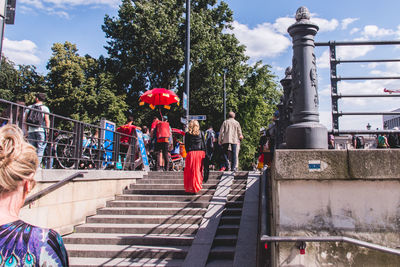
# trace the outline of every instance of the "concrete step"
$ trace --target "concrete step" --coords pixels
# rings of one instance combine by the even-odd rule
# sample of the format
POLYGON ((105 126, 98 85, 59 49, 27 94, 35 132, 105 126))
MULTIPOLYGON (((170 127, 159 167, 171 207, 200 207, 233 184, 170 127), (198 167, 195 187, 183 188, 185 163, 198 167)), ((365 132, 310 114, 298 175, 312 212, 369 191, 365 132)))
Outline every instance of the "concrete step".
MULTIPOLYGON (((142 179, 138 180, 135 184, 131 184, 129 189, 133 189, 136 185, 149 184, 178 184, 182 185, 184 184, 183 177, 181 180, 175 179, 167 179, 163 178, 165 179, 142 179)), ((207 184, 214 185, 216 184, 221 180, 217 179, 211 179, 211 178, 205 183, 202 184, 205 185, 209 185, 207 184)))
POLYGON ((156 267, 154 266, 160 267, 164 266, 173 267, 182 267, 184 259, 164 259, 142 258, 96 258, 82 257, 78 258, 74 257, 69 257, 69 261, 70 267, 86 267, 91 266, 91 267, 95 266, 110 267, 118 266, 125 267, 156 267))
POLYGON ((242 208, 227 208, 223 211, 223 215, 221 216, 241 216, 242 212, 242 208))
POLYGON ((244 195, 228 195, 227 197, 227 201, 238 201, 236 200, 240 201, 243 201, 244 199, 244 195))
POLYGON ((191 234, 195 234, 200 226, 191 224, 153 224, 124 224, 118 223, 114 224, 106 223, 87 223, 76 227, 75 230, 76 233, 107 233, 130 234, 191 234))
MULTIPOLYGON (((137 194, 156 195, 186 195, 190 194, 184 191, 184 187, 182 185, 182 188, 164 189, 127 189, 122 192, 125 194, 137 194)), ((201 189, 196 195, 213 194, 215 191, 215 189, 201 189)))
MULTIPOLYGON (((87 218, 87 223, 105 223, 128 224, 196 224, 200 223, 202 219, 202 215, 168 215, 95 215, 87 218)), ((227 222, 233 219, 226 219, 227 222)))
POLYGON ((99 215, 202 215, 208 210, 205 208, 173 208, 171 207, 167 209, 165 208, 141 207, 117 208, 113 207, 111 208, 103 208, 98 210, 97 213, 99 215))
MULTIPOLYGON (((181 172, 160 172, 150 171, 152 172, 148 172, 144 177, 148 178, 161 177, 183 177, 183 171, 181 172)), ((223 173, 222 172, 210 171, 209 176, 211 178, 217 177, 221 177, 223 173)))
POLYGON ((243 206, 243 201, 235 201, 233 202, 227 202, 225 206, 227 208, 242 208, 243 206))
POLYGON ((124 194, 122 195, 118 195, 116 196, 116 200, 126 200, 147 201, 180 201, 184 202, 201 201, 199 202, 210 201, 211 197, 213 196, 209 194, 201 195, 192 195, 188 194, 184 195, 149 195, 145 194, 139 195, 124 194))
POLYGON ((165 258, 184 259, 186 255, 189 248, 188 246, 151 246, 129 245, 114 245, 72 244, 65 244, 69 257, 84 257, 97 258, 95 257, 104 258, 112 258, 116 257, 121 258, 165 258))
POLYGON ((221 217, 220 224, 229 225, 239 225, 240 223, 241 216, 224 216, 224 215, 221 217))
POLYGON ((207 262, 206 267, 232 267, 233 265, 233 260, 225 259, 212 259, 207 262))
MULTIPOLYGON (((150 207, 167 208, 165 207, 172 208, 207 208, 209 204, 209 202, 190 202, 168 201, 162 201, 158 202, 154 201, 137 201, 131 200, 133 201, 123 200, 115 200, 111 201, 108 201, 106 205, 108 207, 150 207)), ((236 203, 232 203, 231 207, 235 207, 236 203)))
POLYGON ((217 234, 214 239, 213 245, 218 246, 235 246, 237 241, 237 235, 232 234, 228 235, 225 235, 217 234))
POLYGON ((64 244, 79 244, 120 245, 143 245, 164 246, 168 245, 181 246, 190 246, 194 238, 193 234, 186 235, 186 234, 177 235, 171 234, 172 235, 161 234, 157 235, 153 234, 132 234, 110 233, 74 233, 67 236, 63 237, 64 244))
POLYGON ((209 259, 229 259, 233 260, 235 252, 235 246, 213 246, 211 249, 209 256, 209 259))
POLYGON ((229 194, 230 195, 244 195, 246 191, 247 190, 241 189, 231 189, 231 190, 229 194))
POLYGON ((239 230, 239 225, 232 225, 226 224, 228 225, 219 225, 217 231, 217 235, 237 235, 239 230))
MULTIPOLYGON (((184 190, 184 185, 183 183, 181 184, 134 184, 130 186, 131 187, 123 192, 127 193, 131 190, 152 190, 150 191, 157 190, 168 190, 173 191, 180 190, 184 190)), ((204 189, 216 189, 218 185, 214 184, 203 184, 202 187, 204 189)))

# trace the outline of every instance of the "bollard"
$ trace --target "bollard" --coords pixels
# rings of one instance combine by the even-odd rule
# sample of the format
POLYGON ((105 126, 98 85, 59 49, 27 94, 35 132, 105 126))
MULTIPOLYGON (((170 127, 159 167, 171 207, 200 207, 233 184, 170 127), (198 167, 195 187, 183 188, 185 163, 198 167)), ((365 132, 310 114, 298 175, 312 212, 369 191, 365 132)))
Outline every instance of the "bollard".
POLYGON ((310 13, 306 7, 300 7, 296 12, 296 22, 287 29, 293 40, 292 78, 293 112, 292 116, 294 124, 287 127, 286 134, 286 138, 287 148, 302 149, 328 149, 327 136, 327 131, 326 127, 319 123, 318 104, 319 106, 317 82, 316 59, 314 52, 315 45, 314 38, 319 28, 318 26, 310 21, 310 13))

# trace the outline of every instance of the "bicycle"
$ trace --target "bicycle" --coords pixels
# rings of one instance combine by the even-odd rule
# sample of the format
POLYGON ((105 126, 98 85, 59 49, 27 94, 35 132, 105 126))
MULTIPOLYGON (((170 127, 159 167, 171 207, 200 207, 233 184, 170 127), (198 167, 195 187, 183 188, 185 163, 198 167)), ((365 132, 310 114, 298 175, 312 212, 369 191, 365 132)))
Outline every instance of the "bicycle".
POLYGON ((113 165, 111 161, 111 157, 107 149, 113 144, 109 140, 105 140, 106 145, 105 147, 103 143, 98 149, 98 143, 99 139, 95 136, 86 134, 84 134, 83 138, 82 147, 82 151, 79 158, 74 158, 74 153, 75 149, 74 140, 73 136, 69 134, 61 134, 55 139, 54 144, 54 148, 56 160, 61 168, 66 169, 72 169, 76 168, 76 163, 78 163, 78 168, 81 169, 105 169, 113 165))

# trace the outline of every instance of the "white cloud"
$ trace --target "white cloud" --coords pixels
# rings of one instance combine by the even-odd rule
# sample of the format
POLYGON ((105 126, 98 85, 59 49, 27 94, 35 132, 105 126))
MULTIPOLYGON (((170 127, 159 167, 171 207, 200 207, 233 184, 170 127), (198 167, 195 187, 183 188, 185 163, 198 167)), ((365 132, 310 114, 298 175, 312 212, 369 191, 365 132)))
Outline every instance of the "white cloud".
POLYGON ((114 7, 112 8, 117 8, 120 3, 120 0, 20 0, 22 5, 22 10, 26 10, 30 8, 43 11, 49 14, 58 16, 62 18, 69 18, 69 15, 66 10, 74 7, 81 6, 101 6, 99 5, 114 7))
POLYGON ((17 64, 22 64, 26 65, 31 64, 37 64, 40 62, 40 58, 36 55, 37 51, 37 47, 35 43, 29 40, 15 41, 5 38, 3 43, 4 47, 4 55, 12 61, 17 64))
POLYGON ((356 33, 360 31, 360 29, 358 28, 353 28, 350 32, 351 35, 356 33))
POLYGON ((371 51, 375 49, 375 47, 373 46, 365 45, 363 46, 343 46, 337 47, 337 58, 342 59, 355 59, 364 56, 371 51))
POLYGON ((338 20, 334 19, 329 20, 320 18, 314 18, 312 16, 310 20, 319 26, 319 32, 324 32, 331 31, 335 30, 338 26, 339 24, 338 20))
POLYGON ((293 18, 289 17, 282 17, 277 19, 273 25, 274 29, 278 32, 282 34, 287 34, 287 31, 288 27, 295 23, 297 21, 293 18))
MULTIPOLYGON (((364 56, 371 51, 375 49, 375 47, 373 46, 366 45, 364 46, 337 46, 336 54, 336 58, 338 59, 347 60, 355 59, 364 56)), ((320 68, 329 68, 330 66, 330 56, 329 51, 328 49, 323 52, 323 53, 317 60, 317 67, 320 68)))
POLYGON ((390 29, 379 28, 378 26, 374 25, 368 25, 364 27, 362 34, 367 38, 371 37, 375 38, 388 36, 396 34, 396 32, 390 29))
POLYGON ((349 25, 354 22, 360 19, 358 18, 346 18, 341 21, 342 25, 342 29, 344 30, 347 29, 348 25, 349 25))
POLYGON ((246 54, 254 60, 265 58, 270 58, 275 57, 279 55, 285 51, 291 44, 291 42, 288 38, 274 30, 274 26, 269 23, 264 23, 256 26, 255 28, 251 29, 247 26, 236 21, 232 23, 234 28, 232 31, 241 43, 246 46, 246 54))

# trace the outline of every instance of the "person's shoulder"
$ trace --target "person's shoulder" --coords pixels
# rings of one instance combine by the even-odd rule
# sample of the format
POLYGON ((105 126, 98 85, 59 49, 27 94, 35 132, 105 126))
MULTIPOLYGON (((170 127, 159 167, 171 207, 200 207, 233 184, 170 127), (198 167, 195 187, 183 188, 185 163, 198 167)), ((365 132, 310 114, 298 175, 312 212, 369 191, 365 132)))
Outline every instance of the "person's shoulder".
POLYGON ((49 107, 45 105, 40 106, 42 107, 42 111, 48 112, 49 114, 50 110, 49 107))

